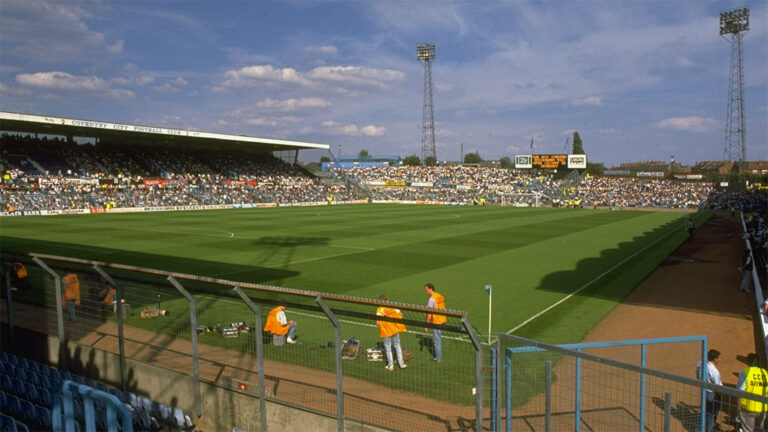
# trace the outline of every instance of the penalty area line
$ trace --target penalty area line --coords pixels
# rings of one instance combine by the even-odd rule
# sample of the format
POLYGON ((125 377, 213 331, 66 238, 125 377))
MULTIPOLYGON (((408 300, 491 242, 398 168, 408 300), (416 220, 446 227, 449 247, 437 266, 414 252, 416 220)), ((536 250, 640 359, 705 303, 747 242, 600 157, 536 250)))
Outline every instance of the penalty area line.
POLYGON ((568 300, 577 294, 593 284, 625 263, 667 237, 679 229, 676 228, 671 230, 661 237, 644 247, 607 270, 592 280, 588 282, 558 301, 532 316, 517 326, 507 331, 506 334, 511 334, 523 327, 544 314, 568 300))

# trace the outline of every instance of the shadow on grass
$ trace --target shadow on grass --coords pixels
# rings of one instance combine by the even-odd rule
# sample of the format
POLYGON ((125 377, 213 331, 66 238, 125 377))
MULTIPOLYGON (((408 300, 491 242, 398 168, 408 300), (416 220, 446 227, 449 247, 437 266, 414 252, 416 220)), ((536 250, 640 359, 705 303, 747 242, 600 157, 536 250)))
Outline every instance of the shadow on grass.
MULTIPOLYGON (((570 303, 579 303, 579 299, 590 297, 603 299, 618 303, 623 301, 636 302, 631 294, 635 288, 658 268, 692 265, 710 266, 712 261, 696 257, 703 249, 712 246, 707 244, 707 233, 710 228, 710 214, 696 214, 694 219, 699 229, 693 237, 689 237, 679 220, 672 221, 630 241, 620 243, 618 247, 602 251, 600 257, 583 259, 579 262, 574 270, 557 272, 546 275, 536 289, 575 295, 570 303)), ((653 287, 638 300, 641 304, 666 308, 723 312, 722 305, 717 305, 716 311, 707 303, 694 301, 689 291, 679 295, 672 291, 686 291, 669 289, 670 284, 678 283, 682 285, 695 284, 700 293, 707 289, 694 280, 667 280, 665 286, 653 287)), ((676 274, 674 267, 669 277, 681 278, 690 272, 676 274)))

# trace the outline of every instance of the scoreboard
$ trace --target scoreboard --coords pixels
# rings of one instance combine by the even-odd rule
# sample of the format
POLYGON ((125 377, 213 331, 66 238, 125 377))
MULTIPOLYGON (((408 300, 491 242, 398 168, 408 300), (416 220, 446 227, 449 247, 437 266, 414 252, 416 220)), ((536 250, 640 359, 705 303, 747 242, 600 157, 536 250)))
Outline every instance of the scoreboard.
POLYGON ((539 154, 537 155, 532 155, 532 160, 531 160, 533 168, 552 169, 563 168, 567 166, 567 154, 539 154))
POLYGON ((558 169, 562 168, 575 169, 586 169, 587 161, 586 155, 580 154, 535 154, 531 155, 515 155, 515 168, 522 169, 530 168, 545 169, 558 169))

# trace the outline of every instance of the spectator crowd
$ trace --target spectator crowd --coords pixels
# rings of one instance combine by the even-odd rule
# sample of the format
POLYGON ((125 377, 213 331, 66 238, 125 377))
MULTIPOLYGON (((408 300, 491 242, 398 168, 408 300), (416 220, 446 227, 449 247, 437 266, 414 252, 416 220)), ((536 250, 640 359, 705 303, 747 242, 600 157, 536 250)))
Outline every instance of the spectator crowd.
MULTIPOLYGON (((164 146, 133 146, 104 143, 80 144, 63 140, 4 134, 0 138, 4 176, 0 189, 0 206, 3 211, 21 211, 212 205, 324 203, 354 200, 433 202, 456 204, 539 205, 590 207, 697 208, 710 205, 708 198, 715 190, 713 183, 641 178, 573 176, 555 178, 553 174, 533 174, 529 171, 477 166, 392 166, 356 168, 332 171, 330 176, 315 176, 299 165, 287 163, 266 153, 242 147, 216 148, 184 148, 164 146)), ((716 206, 729 198, 718 196, 716 206)))

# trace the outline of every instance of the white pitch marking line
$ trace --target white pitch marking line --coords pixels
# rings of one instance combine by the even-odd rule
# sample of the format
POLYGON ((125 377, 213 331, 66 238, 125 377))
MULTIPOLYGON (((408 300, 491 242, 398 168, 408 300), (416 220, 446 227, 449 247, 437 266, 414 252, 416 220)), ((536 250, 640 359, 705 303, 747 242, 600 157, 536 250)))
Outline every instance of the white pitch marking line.
POLYGON ((678 229, 672 229, 666 234, 623 260, 614 266, 604 272, 595 278, 569 294, 565 297, 541 311, 532 316, 517 326, 506 332, 506 334, 510 334, 518 330, 537 318, 561 304, 591 285, 623 264, 636 256, 676 231, 678 229))
POLYGON ((374 250, 376 249, 355 248, 360 250, 350 252, 338 254, 329 255, 325 256, 310 258, 300 260, 292 261, 285 265, 291 265, 305 262, 309 262, 329 258, 349 255, 361 253, 374 250))

